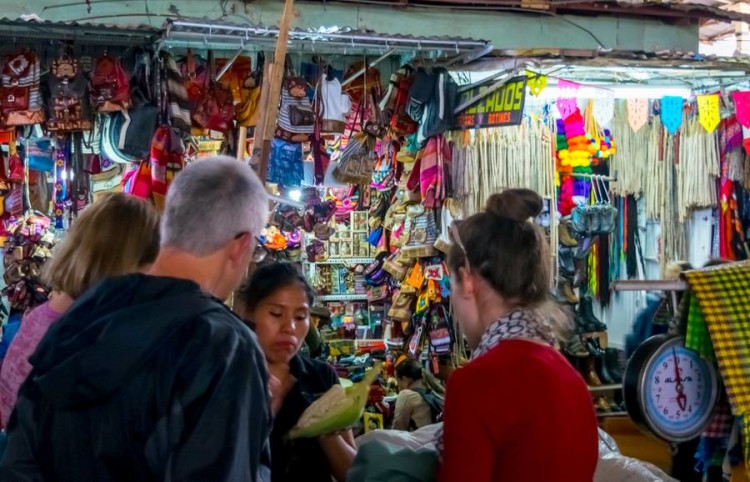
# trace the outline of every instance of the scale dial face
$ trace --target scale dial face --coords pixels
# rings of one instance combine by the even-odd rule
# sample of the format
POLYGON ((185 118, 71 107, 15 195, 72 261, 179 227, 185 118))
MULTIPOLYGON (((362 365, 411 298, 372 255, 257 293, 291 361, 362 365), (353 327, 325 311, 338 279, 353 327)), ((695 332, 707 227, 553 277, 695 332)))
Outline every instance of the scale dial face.
POLYGON ((700 434, 711 418, 716 401, 718 388, 718 381, 713 365, 705 361, 695 352, 686 348, 682 338, 671 338, 656 349, 648 359, 642 372, 639 400, 647 426, 656 434, 662 438, 672 441, 688 440, 700 434))

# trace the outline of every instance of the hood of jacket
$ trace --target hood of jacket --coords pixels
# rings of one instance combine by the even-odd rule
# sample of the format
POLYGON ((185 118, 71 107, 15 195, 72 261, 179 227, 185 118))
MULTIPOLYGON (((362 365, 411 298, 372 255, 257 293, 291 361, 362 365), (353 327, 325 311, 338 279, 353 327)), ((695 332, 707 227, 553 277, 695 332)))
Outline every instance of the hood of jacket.
POLYGON ((112 395, 148 363, 152 355, 175 333, 192 320, 211 311, 224 311, 229 309, 201 290, 199 286, 191 281, 135 274, 106 280, 83 295, 49 330, 30 359, 33 369, 30 378, 49 401, 58 409, 70 409, 91 405, 112 395))

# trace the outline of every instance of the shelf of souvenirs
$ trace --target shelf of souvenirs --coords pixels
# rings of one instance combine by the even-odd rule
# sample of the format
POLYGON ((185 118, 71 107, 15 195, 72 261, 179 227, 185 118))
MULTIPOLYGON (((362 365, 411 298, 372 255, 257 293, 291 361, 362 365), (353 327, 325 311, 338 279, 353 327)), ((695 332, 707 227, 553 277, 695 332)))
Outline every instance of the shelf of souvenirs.
POLYGON ((309 264, 320 265, 347 265, 364 264, 368 265, 372 263, 376 258, 364 257, 353 257, 351 258, 330 258, 324 261, 319 261, 313 262, 305 261, 309 264))
POLYGON ((333 294, 329 295, 318 296, 316 299, 323 302, 328 301, 367 301, 367 294, 333 294))
POLYGON ((588 386, 590 392, 602 392, 615 391, 622 390, 623 386, 622 384, 606 384, 608 385, 594 386, 588 386))

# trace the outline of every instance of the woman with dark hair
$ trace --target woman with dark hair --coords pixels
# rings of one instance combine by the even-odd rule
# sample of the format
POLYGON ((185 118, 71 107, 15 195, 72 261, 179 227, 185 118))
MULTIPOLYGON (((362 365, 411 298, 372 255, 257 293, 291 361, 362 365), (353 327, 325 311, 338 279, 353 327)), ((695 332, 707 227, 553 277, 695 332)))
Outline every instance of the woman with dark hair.
POLYGON ((555 347, 564 327, 552 318, 561 318, 549 300, 550 258, 548 244, 542 231, 531 220, 542 212, 543 201, 535 192, 523 189, 513 189, 489 197, 485 210, 451 226, 452 246, 449 255, 454 312, 472 351, 472 360, 452 375, 447 388, 442 439, 443 461, 439 481, 583 482, 592 481, 598 460, 598 433, 596 417, 586 383, 555 347))
POLYGON ((275 402, 279 407, 271 435, 272 482, 331 482, 332 477, 339 482, 343 482, 356 454, 352 431, 320 437, 316 439, 287 440, 286 436, 308 406, 335 384, 339 383, 337 375, 328 364, 301 356, 299 352, 310 329, 310 312, 314 299, 314 292, 306 280, 292 263, 274 263, 258 267, 240 290, 237 297, 239 302, 238 312, 247 321, 256 334, 267 359, 270 374, 280 385, 280 390, 274 390, 275 402))
POLYGON ((422 367, 416 360, 406 359, 396 365, 395 373, 399 391, 395 406, 392 429, 396 430, 411 431, 433 423, 433 410, 427 402, 425 398, 433 392, 432 384, 428 384, 425 379, 427 375, 422 367))

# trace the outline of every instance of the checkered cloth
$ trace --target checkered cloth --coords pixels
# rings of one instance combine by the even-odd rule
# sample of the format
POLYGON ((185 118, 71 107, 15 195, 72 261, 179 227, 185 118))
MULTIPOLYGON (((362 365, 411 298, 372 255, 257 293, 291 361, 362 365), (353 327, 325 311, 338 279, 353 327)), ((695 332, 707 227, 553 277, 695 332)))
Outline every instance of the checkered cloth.
POLYGON ((709 424, 702 435, 703 437, 712 438, 729 438, 734 420, 731 412, 731 408, 725 396, 723 395, 718 399, 715 411, 709 424))
MULTIPOLYGON (((743 418, 743 440, 750 440, 750 262, 742 262, 703 270, 686 272, 686 276, 691 291, 697 298, 700 308, 709 330, 721 374, 724 380, 730 404, 734 414, 743 418)), ((750 467, 750 442, 745 447, 745 461, 750 467)))
POLYGON ((709 361, 715 361, 715 354, 709 331, 708 326, 702 313, 697 297, 686 293, 685 296, 689 296, 689 305, 686 334, 686 347, 697 352, 704 358, 709 361))

